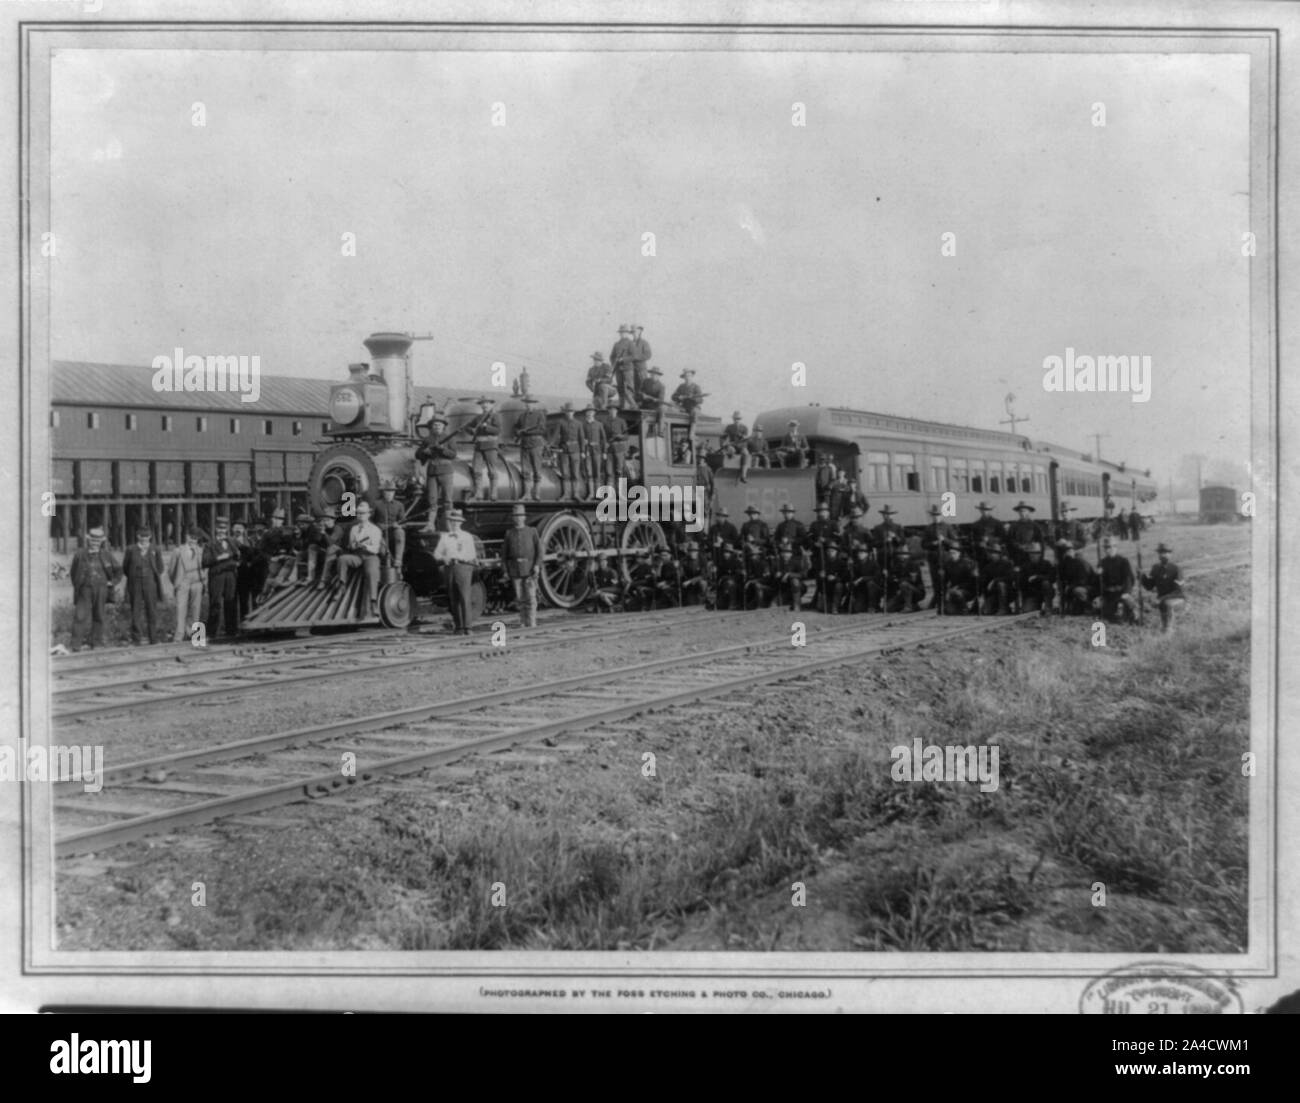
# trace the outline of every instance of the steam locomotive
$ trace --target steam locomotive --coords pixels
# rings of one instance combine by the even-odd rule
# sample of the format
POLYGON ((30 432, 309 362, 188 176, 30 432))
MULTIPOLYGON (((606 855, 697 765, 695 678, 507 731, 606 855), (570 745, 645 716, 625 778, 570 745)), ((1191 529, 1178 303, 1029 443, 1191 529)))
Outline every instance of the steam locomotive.
MULTIPOLYGON (((474 616, 507 599, 509 590, 497 553, 514 504, 525 492, 518 450, 508 446, 525 408, 522 396, 505 398, 495 407, 502 424, 500 463, 491 473, 496 501, 475 499, 470 428, 481 412, 475 398, 452 400, 440 409, 428 399, 412 413, 410 359, 413 335, 382 331, 364 340, 372 360, 349 365, 349 379, 330 388, 331 427, 309 474, 309 495, 316 511, 332 506, 345 519, 359 499, 377 502, 383 482, 391 479, 407 509, 404 563, 386 568, 377 619, 389 627, 409 626, 420 605, 441 601, 445 577, 432 556, 443 527, 429 512, 424 470, 415 457, 437 411, 447 418, 457 448, 452 499, 466 517, 464 528, 476 538, 480 561, 472 602, 474 616)), ((1067 497, 1082 522, 1102 516, 1115 500, 1136 505, 1154 499, 1157 490, 1149 474, 1023 436, 854 410, 805 405, 768 411, 755 418, 774 445, 793 420, 814 454, 823 454, 858 483, 875 508, 890 507, 903 527, 919 531, 935 504, 959 527, 977 518, 976 504, 985 500, 1004 521, 1022 500, 1043 520, 1058 520, 1067 497)), ((754 465, 743 478, 739 457, 722 448, 720 419, 688 414, 671 405, 658 412, 625 411, 635 484, 650 493, 693 495, 697 486, 707 486, 706 518, 723 506, 736 521, 750 507, 771 524, 786 503, 805 521, 812 519, 816 498, 814 466, 754 465)), ((583 604, 589 591, 589 566, 594 559, 613 558, 626 579, 633 559, 647 551, 674 546, 684 538, 682 527, 644 519, 610 520, 592 502, 565 498, 556 469, 548 463, 527 514, 539 532, 545 559, 538 583, 546 604, 568 610, 583 604)), ((244 622, 250 631, 374 624, 359 572, 342 593, 296 586, 275 596, 244 622)))

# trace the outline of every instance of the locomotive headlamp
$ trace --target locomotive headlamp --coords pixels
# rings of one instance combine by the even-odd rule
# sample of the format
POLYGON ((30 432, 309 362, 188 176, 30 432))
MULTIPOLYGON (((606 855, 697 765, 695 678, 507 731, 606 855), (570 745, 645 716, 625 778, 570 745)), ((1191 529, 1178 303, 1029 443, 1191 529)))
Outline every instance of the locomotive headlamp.
POLYGON ((336 425, 344 426, 349 425, 356 421, 362 413, 363 405, 361 398, 354 389, 344 387, 335 390, 331 397, 330 404, 330 417, 336 425))

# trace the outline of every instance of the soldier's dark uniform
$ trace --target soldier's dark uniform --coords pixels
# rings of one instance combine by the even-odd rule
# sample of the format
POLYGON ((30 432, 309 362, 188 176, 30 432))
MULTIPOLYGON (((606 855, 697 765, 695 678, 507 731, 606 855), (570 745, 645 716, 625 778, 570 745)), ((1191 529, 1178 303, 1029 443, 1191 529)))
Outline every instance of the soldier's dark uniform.
POLYGON ((592 355, 593 362, 587 373, 586 382, 588 389, 594 393, 598 383, 612 381, 612 371, 609 365, 604 361, 603 354, 595 351, 592 355))
POLYGON ((849 611, 853 613, 880 612, 884 588, 881 567, 868 544, 858 544, 849 562, 849 611))
POLYGON ((1132 593, 1136 581, 1132 566, 1128 559, 1117 554, 1107 554, 1103 548, 1103 557, 1098 568, 1101 602, 1101 614, 1104 620, 1115 622, 1121 620, 1132 621, 1136 619, 1132 593))
POLYGON ((810 451, 807 439, 799 430, 797 421, 789 423, 787 427, 788 431, 782 439, 779 448, 779 461, 780 466, 802 468, 808 466, 810 451))
POLYGON ((814 476, 814 483, 817 505, 825 503, 831 507, 830 514, 833 521, 838 519, 837 502, 832 506, 831 499, 831 493, 836 481, 836 472, 829 462, 829 458, 823 454, 819 454, 818 461, 814 476))
POLYGON ((651 345, 641 336, 642 326, 632 326, 634 333, 631 340, 632 372, 633 385, 635 389, 634 393, 641 394, 647 375, 648 363, 652 355, 651 345))
MULTIPOLYGON (((282 526, 273 525, 266 532, 262 539, 261 550, 266 560, 266 580, 262 596, 267 594, 296 554, 296 543, 294 531, 282 526)), ((277 509, 272 516, 272 521, 283 518, 283 511, 277 509)), ((210 608, 213 591, 209 586, 210 608)))
POLYGON ((1018 515, 1016 520, 1010 523, 1006 528, 1006 549, 1013 563, 1019 565, 1027 561, 1027 550, 1029 545, 1042 542, 1046 535, 1041 525, 1029 518, 1028 513, 1033 511, 1033 507, 1021 502, 1015 508, 1018 515))
POLYGON ((765 550, 771 545, 771 535, 767 525, 760 517, 758 508, 750 506, 745 512, 749 519, 740 526, 740 537, 743 542, 755 541, 761 549, 765 550))
POLYGON ((736 454, 745 453, 749 431, 741 419, 739 412, 735 412, 731 423, 723 428, 721 435, 721 439, 724 450, 736 454))
POLYGON ((924 601, 926 592, 922 565, 924 561, 923 557, 900 554, 895 557, 894 566, 890 576, 890 587, 892 592, 887 599, 886 611, 890 613, 918 611, 920 603, 924 601))
POLYGON ((431 523, 440 511, 444 511, 451 505, 454 486, 455 462, 457 458, 457 451, 452 440, 444 440, 447 421, 440 416, 435 416, 432 421, 429 438, 418 447, 415 456, 417 462, 426 463, 426 488, 429 516, 431 523))
MULTIPOLYGON (((381 484, 381 496, 372 509, 371 521, 384 533, 390 556, 390 564, 403 569, 406 538, 406 533, 402 523, 407 514, 407 506, 395 497, 395 489, 392 481, 384 480, 381 484)), ((328 539, 322 541, 322 546, 328 547, 328 539)))
MULTIPOLYGON (((70 566, 70 575, 75 603, 70 645, 70 651, 79 651, 88 638, 90 648, 102 647, 104 643, 105 608, 109 587, 115 584, 120 572, 112 553, 102 543, 92 551, 89 547, 76 551, 70 566)), ((98 535, 93 539, 102 541, 102 530, 94 529, 98 535)))
POLYGON ((897 512, 887 505, 880 510, 885 519, 871 530, 872 542, 878 551, 884 549, 890 537, 895 537, 901 544, 905 539, 904 529, 890 519, 897 512))
POLYGON ((338 557, 347 551, 347 543, 348 527, 335 523, 333 514, 329 512, 322 518, 320 524, 324 539, 322 550, 322 560, 316 584, 316 589, 323 589, 336 574, 338 557))
POLYGON ((588 560, 588 587, 589 599, 596 612, 611 612, 623 602, 625 589, 621 576, 610 559, 588 560))
POLYGON ((801 550, 796 548, 789 542, 785 542, 780 545, 773 568, 775 575, 780 600, 783 606, 787 605, 795 612, 801 611, 803 600, 807 593, 807 577, 810 571, 810 566, 807 558, 801 550))
POLYGON ((724 509, 719 509, 714 514, 713 523, 710 528, 709 533, 712 546, 716 548, 721 544, 733 548, 739 548, 742 539, 738 529, 729 519, 729 513, 724 509))
POLYGON ((661 379, 662 371, 656 367, 650 369, 648 374, 640 384, 638 395, 640 408, 648 412, 654 412, 656 423, 660 418, 665 399, 665 390, 661 379))
POLYGON ((629 570, 629 581, 625 597, 628 609, 635 611, 651 609, 655 606, 658 580, 658 571, 656 565, 648 553, 643 553, 629 570))
POLYGON ((683 605, 691 606, 710 603, 712 598, 711 563, 703 557, 694 541, 689 541, 680 564, 680 573, 682 600, 683 605))
POLYGON ((1077 521, 1069 519, 1068 514, 1075 511, 1064 502, 1060 502, 1060 508, 1061 518, 1053 525, 1053 544, 1062 539, 1069 541, 1074 548, 1078 549, 1084 547, 1087 542, 1087 535, 1082 524, 1077 521))
POLYGON ((786 504, 781 509, 783 520, 777 524, 772 534, 772 539, 777 546, 788 541, 794 549, 799 550, 806 546, 807 531, 804 525, 793 518, 794 508, 786 504))
POLYGON ((699 410, 702 404, 703 394, 701 388, 693 382, 694 370, 686 369, 681 373, 682 383, 674 390, 671 401, 689 415, 693 425, 695 415, 699 410))
MULTIPOLYGON (((239 560, 239 548, 224 532, 218 519, 216 535, 204 548, 203 565, 208 571, 209 613, 206 625, 207 636, 211 641, 221 635, 234 636, 238 629, 236 583, 239 560)), ((290 535, 290 547, 294 545, 290 535)))
POLYGON ((1081 615, 1089 612, 1097 589, 1097 576, 1092 566, 1079 556, 1068 542, 1060 541, 1057 545, 1057 573, 1063 612, 1068 615, 1081 615))
POLYGON ((620 326, 619 331, 620 336, 610 352, 610 362, 613 372, 614 383, 619 393, 619 404, 627 409, 635 405, 634 400, 636 392, 633 364, 633 344, 630 336, 631 332, 629 326, 620 326))
POLYGON ((960 615, 968 612, 978 597, 978 565, 963 553, 957 545, 949 545, 944 566, 944 579, 946 587, 944 598, 944 611, 946 615, 960 615))
MULTIPOLYGON (((1173 627, 1176 612, 1185 606, 1185 597, 1181 585, 1181 573, 1178 567, 1168 559, 1172 550, 1162 543, 1156 548, 1160 560, 1141 580, 1142 587, 1154 592, 1161 617, 1162 631, 1167 632, 1173 627)), ((1133 516, 1137 516, 1135 510, 1133 516)))
POLYGON ((741 557, 735 545, 725 544, 717 551, 717 568, 715 605, 718 610, 726 610, 743 607, 745 578, 741 557))
POLYGON ((594 416, 594 407, 589 407, 584 413, 584 420, 578 425, 582 473, 585 482, 584 497, 595 498, 597 486, 607 480, 606 459, 608 447, 604 423, 594 416))
POLYGON ((849 520, 844 529, 842 539, 842 546, 846 553, 853 553, 857 544, 874 549, 875 545, 871 531, 862 520, 862 513, 856 513, 851 515, 849 520))
POLYGON ((480 469, 486 469, 487 500, 496 501, 496 476, 500 445, 501 423, 497 414, 493 412, 490 400, 481 399, 479 403, 483 412, 474 424, 473 437, 474 450, 471 469, 473 485, 472 497, 479 497, 480 469))
POLYGON ((939 601, 944 586, 941 577, 941 567, 945 543, 957 539, 953 526, 940 519, 943 514, 937 505, 931 507, 927 512, 932 518, 922 536, 922 546, 930 572, 933 595, 928 608, 935 608, 939 601))
POLYGON ((521 499, 539 500, 542 471, 542 459, 546 445, 547 431, 546 413, 536 404, 537 400, 526 397, 527 409, 517 422, 514 430, 520 446, 521 499))
POLYGON ((668 549, 661 549, 656 555, 656 574, 655 603, 657 607, 675 607, 681 604, 680 584, 681 580, 681 568, 679 562, 668 549))
POLYGON ((745 582, 744 605, 746 609, 767 608, 771 603, 776 592, 775 580, 773 574, 773 558, 766 553, 761 545, 755 542, 746 542, 743 554, 743 567, 745 582))
POLYGON ((1031 544, 1027 550, 1027 559, 1022 570, 1021 593, 1023 612, 1049 612, 1053 604, 1055 590, 1056 570, 1043 557, 1041 544, 1031 544))
POLYGON ((976 562, 982 565, 985 560, 985 550, 990 542, 1002 543, 1004 536, 1004 525, 992 516, 992 511, 986 502, 981 502, 978 507, 981 515, 971 526, 974 545, 974 555, 976 562))
POLYGON ((825 542, 814 546, 812 556, 813 572, 817 585, 817 604, 821 611, 833 615, 841 612, 851 580, 849 562, 840 555, 840 550, 836 542, 825 542))
POLYGON ((629 477, 627 458, 629 435, 628 425, 615 411, 607 410, 605 414, 604 430, 608 444, 609 477, 611 481, 629 477))
POLYGON ((311 585, 315 580, 318 561, 322 558, 327 547, 328 541, 321 527, 309 517, 306 525, 298 524, 296 564, 299 576, 305 575, 305 583, 311 585))
POLYGON ((561 485, 561 498, 578 497, 578 481, 581 464, 582 438, 582 425, 572 417, 572 406, 567 402, 561 407, 562 417, 555 426, 553 443, 561 485))
POLYGON ((1004 555, 1001 546, 997 544, 989 544, 986 550, 987 558, 981 572, 981 584, 983 591, 983 612, 987 615, 1002 615, 1010 612, 1016 591, 1016 571, 1014 566, 1004 555))

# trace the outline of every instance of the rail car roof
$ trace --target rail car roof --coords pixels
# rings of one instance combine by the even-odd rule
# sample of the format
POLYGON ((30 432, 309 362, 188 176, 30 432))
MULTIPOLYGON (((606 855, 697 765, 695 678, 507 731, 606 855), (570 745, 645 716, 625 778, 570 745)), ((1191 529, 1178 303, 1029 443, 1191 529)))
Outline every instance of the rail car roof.
POLYGON ((1040 454, 1092 464, 1129 476, 1144 476, 1145 472, 1134 465, 1094 460, 1090 455, 1049 442, 1030 438, 1023 435, 882 413, 844 408, 809 405, 762 411, 753 419, 763 425, 765 435, 773 437, 784 433, 789 419, 797 420, 801 432, 810 437, 832 438, 864 432, 878 438, 908 441, 921 437, 931 440, 944 440, 978 446, 1020 450, 1029 454, 1040 454))

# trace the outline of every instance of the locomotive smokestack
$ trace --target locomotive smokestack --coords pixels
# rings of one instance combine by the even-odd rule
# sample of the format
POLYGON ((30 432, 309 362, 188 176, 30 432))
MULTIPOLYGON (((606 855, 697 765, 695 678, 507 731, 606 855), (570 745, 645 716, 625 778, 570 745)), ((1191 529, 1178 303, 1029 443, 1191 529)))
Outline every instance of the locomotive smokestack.
POLYGON ((381 332, 372 335, 363 342, 371 356, 373 369, 383 376, 388 390, 388 418, 391 428, 398 432, 407 432, 409 379, 409 351, 413 341, 412 337, 403 333, 381 332))

